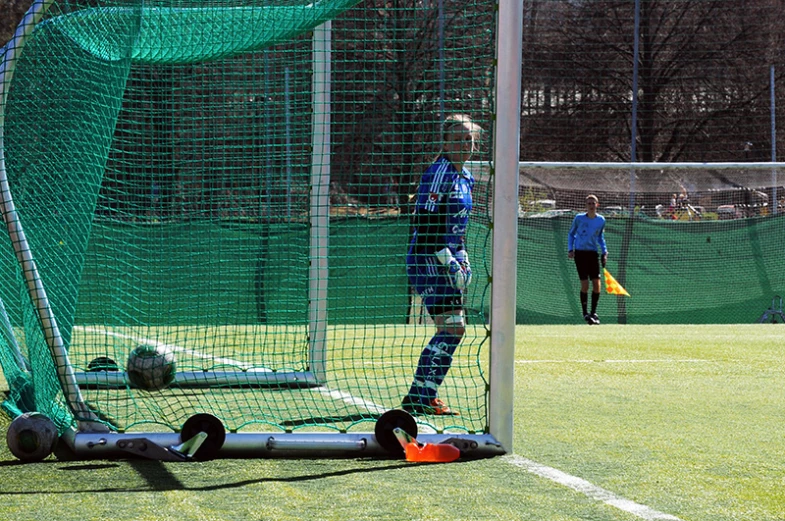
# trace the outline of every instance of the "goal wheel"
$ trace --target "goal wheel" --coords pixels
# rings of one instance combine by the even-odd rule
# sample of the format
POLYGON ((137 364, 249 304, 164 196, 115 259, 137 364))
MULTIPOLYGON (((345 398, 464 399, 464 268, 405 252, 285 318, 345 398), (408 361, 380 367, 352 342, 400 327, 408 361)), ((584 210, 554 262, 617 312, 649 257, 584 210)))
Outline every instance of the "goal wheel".
POLYGON ((225 442, 226 435, 226 431, 220 419, 208 413, 200 413, 194 415, 187 419, 182 428, 181 433, 181 439, 185 441, 189 440, 194 436, 201 432, 207 433, 207 437, 200 447, 194 454, 194 460, 204 461, 214 459, 225 442))
POLYGON ((94 372, 103 371, 114 372, 119 370, 117 363, 113 359, 109 357, 105 357, 101 356, 91 360, 87 367, 87 372, 94 372))
POLYGON ((417 425, 412 415, 402 410, 394 409, 386 412, 378 419, 375 425, 375 436, 379 444, 392 455, 398 457, 404 457, 405 453, 403 448, 396 437, 393 431, 396 427, 401 429, 413 438, 417 437, 417 425))

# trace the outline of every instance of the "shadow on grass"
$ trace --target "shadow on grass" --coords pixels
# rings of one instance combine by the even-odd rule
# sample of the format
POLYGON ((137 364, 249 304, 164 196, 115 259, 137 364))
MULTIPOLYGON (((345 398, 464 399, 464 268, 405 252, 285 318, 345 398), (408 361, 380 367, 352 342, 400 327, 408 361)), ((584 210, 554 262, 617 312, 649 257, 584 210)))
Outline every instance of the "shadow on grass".
MULTIPOLYGON (((200 486, 189 486, 184 484, 172 473, 163 462, 148 460, 122 460, 129 465, 147 482, 147 486, 131 487, 108 487, 77 490, 73 488, 66 490, 34 490, 0 491, 0 496, 52 494, 113 493, 121 492, 126 493, 158 491, 213 491, 235 489, 247 486, 268 483, 287 483, 304 482, 350 475, 380 472, 405 468, 419 465, 402 461, 387 465, 371 468, 357 468, 285 477, 277 477, 243 480, 232 483, 228 483, 200 486)), ((72 472, 91 472, 119 467, 118 463, 87 464, 69 465, 56 470, 72 472)), ((0 462, 0 467, 14 467, 30 464, 21 462, 0 462)), ((37 464, 49 465, 63 463, 56 460, 48 460, 37 464)), ((187 466, 192 463, 182 463, 187 466)))

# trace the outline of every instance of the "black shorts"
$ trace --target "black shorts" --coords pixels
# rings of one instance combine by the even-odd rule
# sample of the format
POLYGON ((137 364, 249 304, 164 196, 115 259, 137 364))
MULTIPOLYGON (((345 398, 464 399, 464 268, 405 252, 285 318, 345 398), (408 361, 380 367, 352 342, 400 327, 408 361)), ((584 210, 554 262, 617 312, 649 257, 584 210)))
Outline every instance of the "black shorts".
POLYGON ((580 280, 591 280, 600 278, 600 269, 599 254, 595 251, 576 250, 574 253, 574 259, 580 280))

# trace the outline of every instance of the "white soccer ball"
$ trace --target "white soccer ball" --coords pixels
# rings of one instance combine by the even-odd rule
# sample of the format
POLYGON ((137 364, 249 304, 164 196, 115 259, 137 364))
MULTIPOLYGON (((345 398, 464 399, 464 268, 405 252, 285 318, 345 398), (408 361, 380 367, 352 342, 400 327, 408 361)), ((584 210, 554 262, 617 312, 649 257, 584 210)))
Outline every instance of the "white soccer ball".
POLYGON ((176 365, 174 354, 170 351, 158 346, 146 344, 140 344, 132 350, 128 358, 126 372, 128 380, 133 386, 149 391, 161 390, 169 386, 175 379, 176 365))
POLYGON ((51 419, 42 413, 34 412, 27 412, 15 418, 10 425, 6 433, 7 445, 14 456, 23 461, 30 462, 41 461, 50 455, 54 450, 59 437, 56 425, 51 419))

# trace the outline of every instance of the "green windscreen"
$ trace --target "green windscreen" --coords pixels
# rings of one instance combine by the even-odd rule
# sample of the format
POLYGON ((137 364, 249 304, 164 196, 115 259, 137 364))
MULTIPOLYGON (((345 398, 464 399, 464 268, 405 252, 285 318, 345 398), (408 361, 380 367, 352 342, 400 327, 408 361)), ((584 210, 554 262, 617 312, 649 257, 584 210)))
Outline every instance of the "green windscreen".
MULTIPOLYGON (((607 294, 604 282, 597 312, 603 323, 670 324, 756 323, 785 291, 785 275, 782 252, 785 246, 784 215, 717 220, 715 212, 706 211, 702 218, 690 221, 649 216, 639 211, 632 217, 599 208, 599 212, 608 214, 605 232, 609 253, 607 269, 629 293, 630 297, 607 294)), ((524 324, 581 324, 583 319, 579 296, 579 277, 574 262, 567 258, 567 236, 577 209, 563 214, 543 217, 526 217, 519 219, 519 263, 523 270, 518 279, 517 322, 524 324)))

